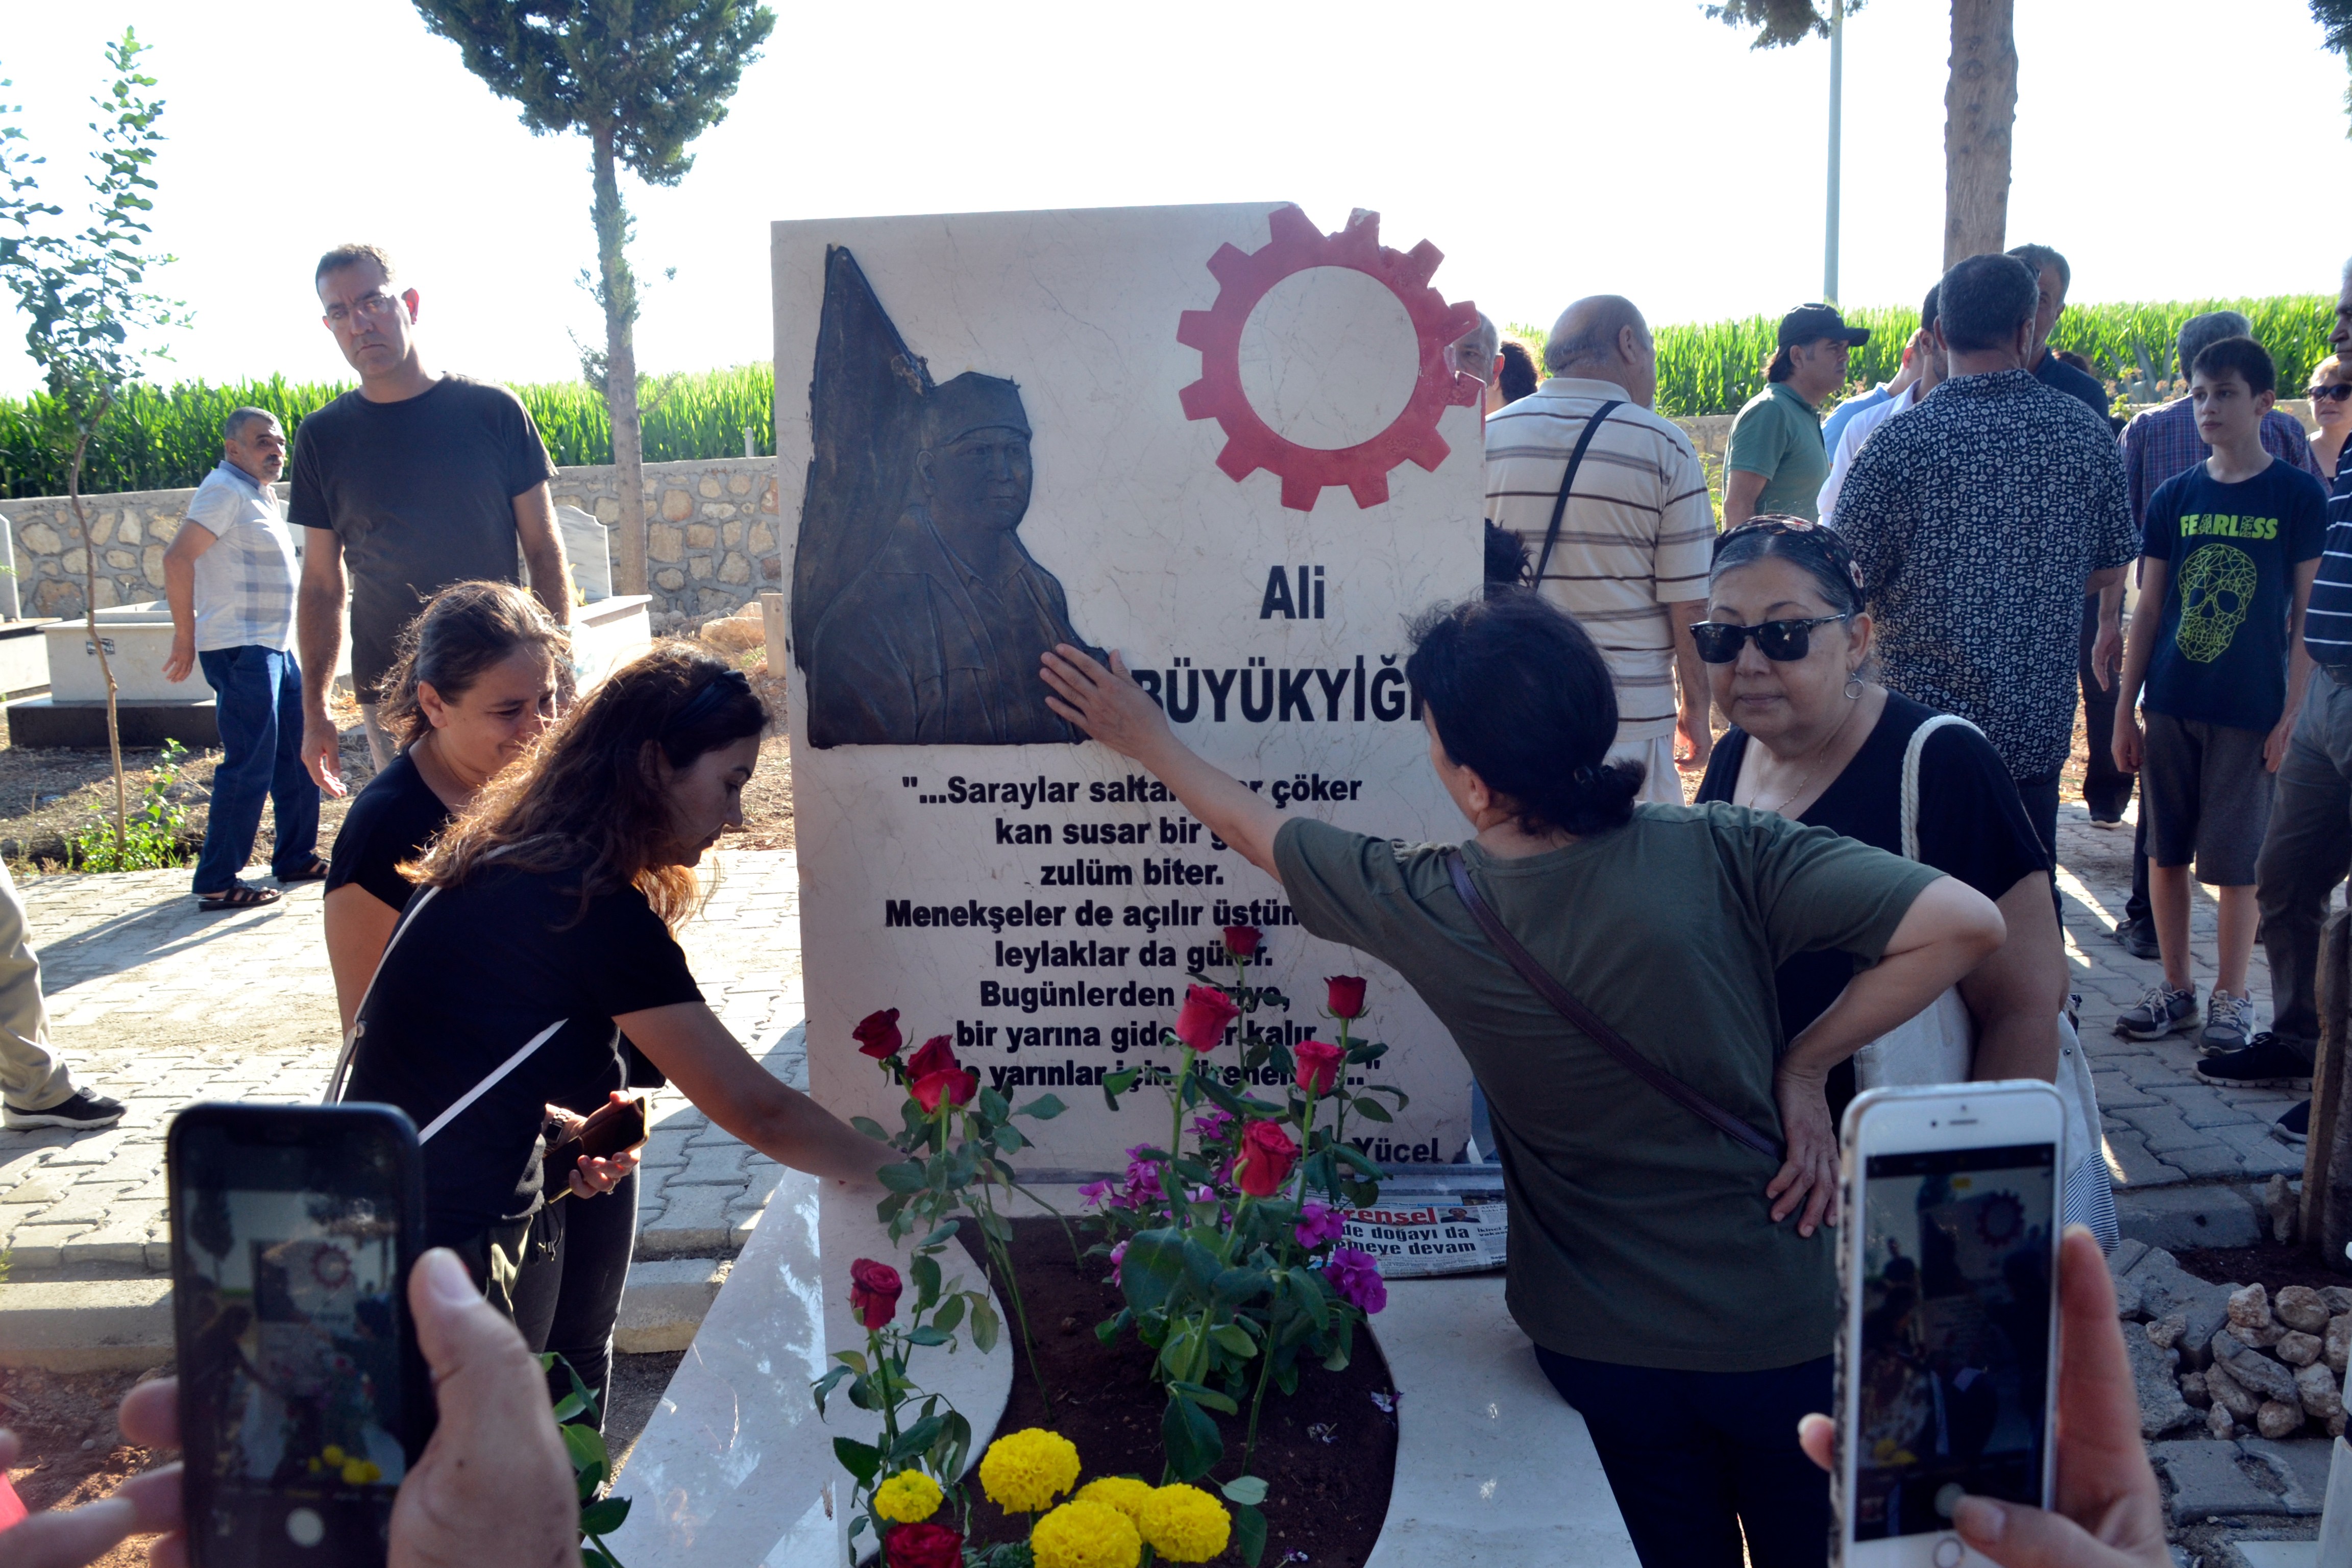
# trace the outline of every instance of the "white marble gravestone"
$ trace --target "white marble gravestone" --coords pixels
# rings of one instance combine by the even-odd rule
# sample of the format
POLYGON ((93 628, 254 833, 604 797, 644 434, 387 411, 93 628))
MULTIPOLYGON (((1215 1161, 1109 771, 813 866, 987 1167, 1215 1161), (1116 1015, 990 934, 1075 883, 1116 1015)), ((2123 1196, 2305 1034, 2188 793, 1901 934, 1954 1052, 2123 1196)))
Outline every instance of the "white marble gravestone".
POLYGON ((847 219, 773 226, 780 491, 794 607, 790 700, 814 1093, 830 1107, 896 1122, 898 1096, 854 1049, 849 1030, 865 1013, 895 1005, 909 1042, 950 1032, 965 1061, 1019 1101, 1053 1088, 1072 1112, 1036 1130, 1031 1169, 1103 1170, 1166 1126, 1164 1100, 1147 1090, 1111 1113, 1094 1087, 1108 1070, 1171 1059, 1158 1045, 1195 966, 1215 964, 1220 924, 1256 923, 1271 944, 1265 978, 1289 1000, 1253 1020, 1291 1040, 1328 1034, 1321 976, 1359 972, 1371 978, 1370 1033, 1393 1048, 1373 1075, 1412 1099, 1367 1152, 1392 1163, 1451 1158, 1466 1135, 1468 1074, 1447 1037, 1393 973, 1300 932, 1279 889, 1121 759, 1096 743, 970 743, 1024 698, 985 665, 991 648, 1026 682, 1055 583, 1084 642, 1118 650, 1163 697, 1187 742, 1288 810, 1401 839, 1461 837, 1463 826, 1434 779, 1402 674, 1409 617, 1480 584, 1483 462, 1477 384, 1445 368, 1441 351, 1476 319, 1432 284, 1437 250, 1385 248, 1369 213, 1326 232, 1294 207, 1254 205, 847 219), (954 573, 953 447, 1018 422, 1028 426, 1029 500, 1005 502, 1034 569, 983 594, 954 573))

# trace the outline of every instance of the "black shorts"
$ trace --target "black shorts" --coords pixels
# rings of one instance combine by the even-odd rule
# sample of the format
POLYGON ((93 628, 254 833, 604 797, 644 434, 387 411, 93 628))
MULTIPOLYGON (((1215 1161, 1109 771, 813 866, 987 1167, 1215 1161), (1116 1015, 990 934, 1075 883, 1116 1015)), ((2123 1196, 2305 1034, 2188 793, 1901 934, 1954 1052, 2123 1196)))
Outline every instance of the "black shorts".
POLYGON ((2255 866, 2270 817, 2275 777, 2267 768, 2263 755, 2269 731, 2245 729, 2146 712, 2146 754, 2140 774, 2141 810, 2148 816, 2147 851, 2155 865, 2168 868, 2193 864, 2198 881, 2219 887, 2252 886, 2256 880, 2255 866))

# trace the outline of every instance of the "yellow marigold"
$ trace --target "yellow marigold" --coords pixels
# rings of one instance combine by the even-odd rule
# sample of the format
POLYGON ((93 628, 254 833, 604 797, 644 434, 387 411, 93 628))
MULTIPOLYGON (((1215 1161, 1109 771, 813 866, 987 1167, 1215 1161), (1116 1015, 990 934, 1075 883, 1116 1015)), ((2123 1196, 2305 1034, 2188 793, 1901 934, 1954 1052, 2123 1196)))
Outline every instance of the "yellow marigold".
POLYGON ((1155 1488, 1143 1502, 1138 1523, 1143 1539, 1171 1563, 1202 1563, 1213 1560, 1227 1548, 1232 1521, 1224 1506, 1206 1491, 1188 1484, 1177 1483, 1155 1488))
POLYGON ((1103 1504, 1114 1508, 1139 1523, 1143 1505, 1154 1489, 1150 1484, 1129 1477, 1103 1477, 1089 1482, 1076 1493, 1076 1500, 1103 1504))
POLYGON ((1138 1568, 1142 1544, 1135 1524, 1120 1510, 1099 1502, 1075 1500, 1055 1509, 1037 1522, 1029 1541, 1037 1568, 1138 1568))
POLYGON ((1029 1428, 1000 1437, 990 1446, 978 1468, 982 1485, 988 1498, 1007 1512, 1034 1513, 1043 1510, 1075 1485, 1080 1470, 1080 1459, 1074 1445, 1058 1434, 1040 1428, 1029 1428))
POLYGON ((872 1510, 881 1518, 898 1523, 919 1522, 930 1518, 942 1502, 942 1490, 931 1478, 918 1470, 905 1470, 887 1479, 875 1490, 872 1510))

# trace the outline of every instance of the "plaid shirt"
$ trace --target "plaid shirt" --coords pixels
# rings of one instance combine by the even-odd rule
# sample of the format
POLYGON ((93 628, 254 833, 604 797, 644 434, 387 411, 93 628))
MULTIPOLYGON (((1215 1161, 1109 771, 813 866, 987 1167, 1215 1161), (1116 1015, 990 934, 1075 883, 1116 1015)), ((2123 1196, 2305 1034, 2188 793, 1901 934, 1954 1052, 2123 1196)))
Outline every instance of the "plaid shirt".
POLYGON ((2109 426, 2079 401, 2019 370, 1950 378, 1917 405, 1882 423, 1856 456, 1838 503, 1837 527, 1851 545, 1874 614, 1886 685, 1916 700, 1969 720, 1990 739, 2014 779, 2031 782, 2057 773, 2069 752, 2074 710, 2081 605, 2089 574, 2129 563, 2137 549, 2119 451, 2109 426))
POLYGON ((185 517, 215 536, 215 543, 194 560, 194 637, 198 651, 217 651, 250 645, 284 652, 291 647, 296 596, 296 567, 292 541, 273 488, 260 483, 225 459, 203 481, 189 502, 185 517))
MULTIPOLYGON (((2122 436, 2122 450, 2128 481, 2131 515, 2136 528, 2145 531, 2147 507, 2159 485, 2210 458, 2211 449, 2198 434, 2191 399, 2186 397, 2134 416, 2122 436)), ((2326 482, 2329 477, 2319 468, 2301 424, 2289 415, 2275 408, 2264 416, 2260 432, 2262 445, 2274 458, 2300 468, 2326 482)))

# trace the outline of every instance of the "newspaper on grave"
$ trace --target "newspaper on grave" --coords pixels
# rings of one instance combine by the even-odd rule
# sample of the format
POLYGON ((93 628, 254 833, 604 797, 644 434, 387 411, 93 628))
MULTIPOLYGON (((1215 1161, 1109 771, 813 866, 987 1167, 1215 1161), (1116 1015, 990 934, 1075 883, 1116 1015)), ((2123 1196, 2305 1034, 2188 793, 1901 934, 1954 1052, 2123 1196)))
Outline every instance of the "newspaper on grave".
POLYGON ((1498 1170, 1492 1166, 1464 1165, 1460 1174, 1414 1173, 1382 1182, 1377 1204, 1341 1209, 1344 1226, 1342 1243, 1375 1256, 1386 1279, 1477 1272, 1502 1268, 1505 1261, 1507 1232, 1505 1200, 1498 1170))
MULTIPOLYGON (((1051 1091, 1067 1113, 1033 1125, 1028 1170, 1113 1171, 1167 1122, 1164 1100, 1146 1088, 1111 1110, 1097 1085, 1121 1068, 1174 1066, 1161 1042, 1192 973, 1222 968, 1218 927, 1252 923, 1268 937, 1245 1026, 1292 1043, 1326 1031, 1324 975, 1366 974, 1370 1011, 1357 1033, 1392 1048, 1349 1086, 1402 1089, 1411 1104, 1360 1146, 1383 1163, 1450 1160, 1467 1135, 1467 1068, 1430 1012, 1393 973, 1302 932, 1279 886, 1204 830, 1161 786, 1056 715, 1036 674, 1042 651, 1060 642, 1121 657, 1192 745, 1284 810, 1404 840, 1460 837, 1402 669, 1412 615, 1480 588, 1484 468, 1477 382, 1454 373, 1444 352, 1476 318, 1433 286, 1439 251, 1383 246, 1376 215, 1359 212, 1328 234, 1296 207, 1262 204, 781 222, 772 228, 780 507, 790 605, 790 714, 812 1092, 833 1110, 895 1123, 898 1094, 855 1049, 850 1030, 867 1013, 894 1006, 910 1043, 940 1034, 1015 1104, 1051 1091)), ((1211 1058, 1239 1086, 1238 1035, 1211 1058)))

